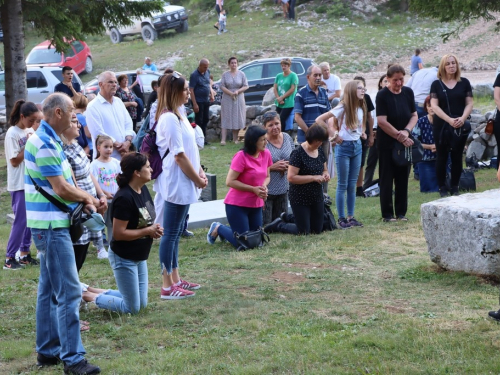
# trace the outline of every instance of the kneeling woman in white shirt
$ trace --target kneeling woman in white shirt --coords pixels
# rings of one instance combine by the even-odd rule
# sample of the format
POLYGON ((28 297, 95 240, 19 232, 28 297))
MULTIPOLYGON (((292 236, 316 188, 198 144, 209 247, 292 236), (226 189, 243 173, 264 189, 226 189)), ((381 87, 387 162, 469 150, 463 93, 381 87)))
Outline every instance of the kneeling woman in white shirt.
POLYGON ((344 97, 338 106, 315 119, 317 123, 326 125, 326 121, 331 117, 335 117, 333 135, 330 140, 335 146, 335 159, 337 170, 337 180, 336 203, 339 219, 338 218, 340 228, 345 229, 356 226, 362 226, 362 224, 354 218, 354 212, 356 196, 356 183, 360 168, 362 152, 361 138, 366 140, 365 126, 365 122, 367 114, 367 109, 364 97, 365 88, 361 81, 350 81, 346 86, 344 92, 344 97), (345 208, 346 194, 347 196, 347 217, 345 213, 345 208))

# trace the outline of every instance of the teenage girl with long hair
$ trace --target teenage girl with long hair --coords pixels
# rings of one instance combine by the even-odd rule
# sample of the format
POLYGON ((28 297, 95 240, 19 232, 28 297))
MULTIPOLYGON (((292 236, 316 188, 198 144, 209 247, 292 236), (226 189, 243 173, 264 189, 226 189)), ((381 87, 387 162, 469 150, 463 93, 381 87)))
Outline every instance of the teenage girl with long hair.
POLYGON ((335 144, 335 159, 337 170, 337 180, 336 203, 339 218, 338 220, 340 228, 345 229, 356 226, 362 226, 362 224, 354 218, 354 213, 356 194, 356 183, 360 168, 362 151, 361 139, 366 139, 366 126, 367 110, 366 103, 364 99, 365 88, 361 81, 351 81, 345 86, 343 98, 339 105, 330 111, 325 113, 317 118, 316 122, 326 126, 326 122, 329 118, 334 117, 333 130, 333 136, 329 138, 331 142, 335 144), (345 212, 346 194, 347 196, 347 216, 345 212))

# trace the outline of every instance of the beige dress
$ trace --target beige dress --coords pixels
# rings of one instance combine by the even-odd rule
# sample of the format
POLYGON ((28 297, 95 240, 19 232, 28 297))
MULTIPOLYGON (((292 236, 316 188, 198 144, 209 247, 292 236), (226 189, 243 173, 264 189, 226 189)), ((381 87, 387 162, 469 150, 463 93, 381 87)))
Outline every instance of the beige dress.
MULTIPOLYGON (((239 94, 235 101, 232 96, 223 93, 221 104, 221 127, 225 129, 237 130, 245 128, 246 116, 246 107, 243 93, 239 94)), ((238 70, 234 76, 228 71, 224 72, 221 79, 221 87, 224 87, 231 91, 237 90, 245 86, 248 86, 248 82, 244 73, 238 70)))

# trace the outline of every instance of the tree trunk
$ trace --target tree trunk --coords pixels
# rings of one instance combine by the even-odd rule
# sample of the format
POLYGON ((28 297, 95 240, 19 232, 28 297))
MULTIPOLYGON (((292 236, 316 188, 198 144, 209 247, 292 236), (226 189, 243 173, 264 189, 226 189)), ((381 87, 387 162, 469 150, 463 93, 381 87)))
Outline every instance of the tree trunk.
POLYGON ((21 0, 4 0, 0 8, 1 19, 4 35, 5 83, 5 91, 6 113, 8 119, 14 105, 17 100, 27 98, 26 78, 26 68, 24 51, 25 47, 22 9, 21 0))

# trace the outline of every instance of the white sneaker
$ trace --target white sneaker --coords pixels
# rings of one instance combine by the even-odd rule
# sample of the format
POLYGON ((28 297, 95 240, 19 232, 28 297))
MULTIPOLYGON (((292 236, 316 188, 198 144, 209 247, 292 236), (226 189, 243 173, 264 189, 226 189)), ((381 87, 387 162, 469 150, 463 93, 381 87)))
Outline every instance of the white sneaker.
POLYGON ((106 248, 103 248, 99 249, 97 256, 98 259, 108 259, 108 252, 104 249, 106 248))

